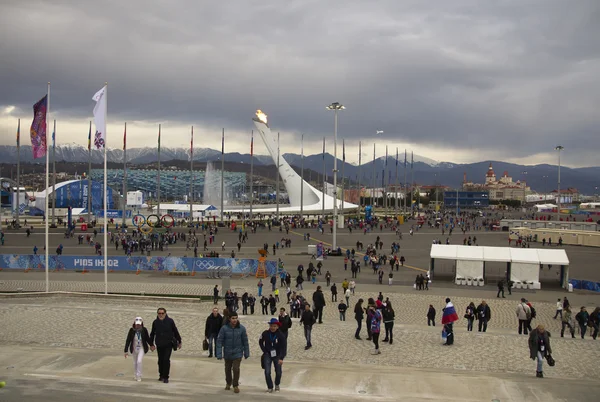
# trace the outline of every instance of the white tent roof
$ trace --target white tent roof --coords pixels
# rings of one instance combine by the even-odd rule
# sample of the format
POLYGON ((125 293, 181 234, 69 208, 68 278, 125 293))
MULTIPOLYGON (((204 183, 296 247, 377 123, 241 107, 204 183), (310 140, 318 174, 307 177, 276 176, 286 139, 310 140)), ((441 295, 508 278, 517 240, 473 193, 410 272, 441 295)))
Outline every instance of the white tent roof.
POLYGON ((453 245, 448 245, 433 244, 430 252, 430 258, 457 260, 457 246, 453 245))
POLYGON ((539 257, 537 249, 517 248, 510 248, 511 258, 511 262, 524 263, 539 264, 539 257))
POLYGON ((476 246, 457 246, 457 253, 456 260, 462 260, 483 261, 484 259, 484 249, 476 246))
POLYGON ((535 249, 538 251, 538 255, 540 264, 559 265, 569 265, 569 260, 567 256, 565 249, 544 250, 546 249, 535 249))
POLYGON ((483 251, 484 260, 492 262, 511 262, 511 255, 510 248, 504 247, 483 247, 484 253, 483 251))
POLYGON ((565 250, 561 249, 541 249, 498 247, 487 247, 456 245, 444 245, 434 244, 431 246, 430 257, 434 259, 459 260, 468 261, 509 262, 533 264, 569 265, 569 260, 565 250))
MULTIPOLYGON (((190 210, 190 204, 171 204, 161 203, 160 208, 161 206, 161 211, 168 210, 183 212, 186 212, 190 210)), ((200 205, 192 204, 193 211, 197 211, 216 210, 215 206, 209 205, 200 205)), ((153 211, 156 211, 158 207, 153 205, 153 211)))

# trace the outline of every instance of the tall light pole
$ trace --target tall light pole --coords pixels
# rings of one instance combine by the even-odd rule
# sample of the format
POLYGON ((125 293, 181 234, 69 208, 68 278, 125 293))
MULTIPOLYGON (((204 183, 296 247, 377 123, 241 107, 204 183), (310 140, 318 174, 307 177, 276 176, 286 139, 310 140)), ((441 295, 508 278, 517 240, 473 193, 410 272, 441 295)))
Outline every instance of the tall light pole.
POLYGON ((337 140, 338 118, 338 111, 346 108, 338 102, 335 102, 325 108, 329 110, 334 110, 334 165, 333 170, 334 178, 333 176, 334 195, 333 218, 333 235, 332 248, 334 252, 337 250, 337 140))
POLYGON ((542 177, 544 181, 543 194, 544 192, 544 203, 546 202, 547 198, 547 180, 548 176, 546 175, 542 176, 542 177))
POLYGON ((557 190, 558 194, 557 206, 558 204, 557 215, 557 221, 560 221, 561 198, 560 184, 561 178, 560 179, 561 163, 561 151, 564 150, 564 146, 559 145, 555 147, 555 149, 558 153, 558 186, 557 190))

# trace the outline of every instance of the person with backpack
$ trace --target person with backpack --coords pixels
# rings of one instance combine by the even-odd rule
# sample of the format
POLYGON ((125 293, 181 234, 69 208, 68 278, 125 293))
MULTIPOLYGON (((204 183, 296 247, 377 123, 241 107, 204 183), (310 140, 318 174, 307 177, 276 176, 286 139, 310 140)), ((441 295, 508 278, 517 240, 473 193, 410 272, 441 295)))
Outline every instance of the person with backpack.
POLYGON ((368 308, 367 314, 372 341, 373 341, 375 348, 372 354, 375 355, 381 354, 381 351, 379 349, 379 338, 381 326, 382 317, 381 310, 377 309, 375 303, 369 303, 368 308))
POLYGON ((516 313, 519 323, 518 330, 518 334, 524 333, 524 335, 528 335, 528 328, 527 324, 531 319, 531 312, 530 308, 526 303, 526 299, 522 298, 516 309, 516 313))
POLYGON ((561 331, 561 337, 565 337, 564 336, 565 327, 569 327, 569 329, 571 333, 572 338, 575 338, 574 331, 574 329, 571 323, 571 310, 570 306, 567 306, 567 307, 563 309, 562 326, 561 331))

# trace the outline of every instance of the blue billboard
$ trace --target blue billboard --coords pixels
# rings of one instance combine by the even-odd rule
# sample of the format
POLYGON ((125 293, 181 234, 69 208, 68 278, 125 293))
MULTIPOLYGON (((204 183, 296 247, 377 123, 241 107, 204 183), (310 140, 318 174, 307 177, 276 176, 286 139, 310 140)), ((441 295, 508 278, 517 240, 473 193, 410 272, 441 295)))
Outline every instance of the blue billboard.
MULTIPOLYGON (((95 181, 91 181, 91 192, 89 191, 87 179, 56 184, 57 185, 55 190, 56 194, 56 208, 65 208, 69 207, 76 208, 87 208, 88 204, 88 195, 91 193, 92 211, 97 211, 104 208, 103 197, 103 183, 95 181)), ((107 206, 110 210, 114 208, 113 195, 113 190, 109 187, 107 190, 107 206)))
MULTIPOLYGON (((122 271, 141 272, 145 271, 168 272, 192 272, 206 273, 217 270, 230 272, 235 275, 252 275, 256 273, 258 266, 258 261, 253 259, 213 258, 174 257, 118 256, 109 256, 107 260, 109 271, 122 271)), ((67 256, 49 255, 49 270, 55 271, 60 270, 104 270, 104 256, 67 256)), ((5 254, 0 256, 0 269, 45 270, 45 255, 21 255, 5 254)), ((266 272, 270 276, 277 272, 277 261, 266 261, 266 272)))

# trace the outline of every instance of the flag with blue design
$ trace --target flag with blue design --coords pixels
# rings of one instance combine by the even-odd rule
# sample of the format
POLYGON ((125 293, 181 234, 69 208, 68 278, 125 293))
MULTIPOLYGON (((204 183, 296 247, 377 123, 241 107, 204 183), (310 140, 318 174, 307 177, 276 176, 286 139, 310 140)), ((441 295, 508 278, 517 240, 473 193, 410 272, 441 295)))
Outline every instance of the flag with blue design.
POLYGON ((33 106, 34 116, 30 130, 30 135, 33 154, 33 158, 36 159, 45 156, 47 151, 46 124, 47 102, 47 95, 46 95, 33 106))

